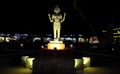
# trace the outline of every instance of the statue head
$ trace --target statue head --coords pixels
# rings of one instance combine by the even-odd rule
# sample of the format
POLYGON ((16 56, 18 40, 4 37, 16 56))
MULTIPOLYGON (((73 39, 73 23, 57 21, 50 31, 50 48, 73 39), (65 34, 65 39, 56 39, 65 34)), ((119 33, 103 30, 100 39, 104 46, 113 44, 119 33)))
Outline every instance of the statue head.
POLYGON ((54 8, 54 12, 57 13, 61 12, 60 11, 60 9, 58 5, 54 8))

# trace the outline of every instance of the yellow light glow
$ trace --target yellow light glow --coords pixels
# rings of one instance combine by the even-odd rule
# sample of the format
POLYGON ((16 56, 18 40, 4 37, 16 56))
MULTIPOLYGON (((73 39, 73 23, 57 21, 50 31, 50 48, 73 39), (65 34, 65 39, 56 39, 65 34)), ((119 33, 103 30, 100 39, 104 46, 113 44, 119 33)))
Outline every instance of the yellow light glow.
POLYGON ((118 33, 112 33, 115 34, 120 34, 120 32, 116 32, 118 33))
MULTIPOLYGON (((82 57, 82 59, 74 59, 75 62, 74 67, 75 68, 82 68, 83 66, 86 67, 90 67, 90 59, 91 61, 90 57, 82 57)), ((33 60, 36 58, 31 58, 27 57, 26 60, 26 68, 32 68, 33 66, 33 60)))
POLYGON ((119 38, 120 36, 113 36, 113 38, 119 38))
POLYGON ((90 57, 83 57, 82 56, 83 60, 84 67, 90 67, 90 59, 91 61, 90 57))
POLYGON ((57 50, 64 50, 65 48, 65 44, 63 43, 48 43, 48 50, 54 50, 55 47, 57 50))
POLYGON ((120 28, 116 28, 112 30, 116 30, 120 29, 120 28))
POLYGON ((26 58, 26 67, 28 68, 32 68, 33 62, 33 60, 36 58, 26 58))
POLYGON ((22 64, 26 63, 26 59, 30 56, 23 56, 21 57, 22 63, 22 64))
POLYGON ((81 59, 74 59, 75 63, 74 67, 77 68, 79 68, 83 66, 83 60, 81 59))
POLYGON ((102 32, 108 32, 106 30, 102 30, 102 32))

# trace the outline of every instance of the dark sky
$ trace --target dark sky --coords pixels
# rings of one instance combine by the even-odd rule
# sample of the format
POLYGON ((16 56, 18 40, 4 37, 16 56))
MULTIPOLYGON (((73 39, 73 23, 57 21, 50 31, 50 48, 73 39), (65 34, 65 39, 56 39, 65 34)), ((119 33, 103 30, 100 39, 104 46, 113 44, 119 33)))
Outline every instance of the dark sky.
POLYGON ((62 33, 88 33, 99 32, 103 28, 105 29, 111 27, 111 24, 115 24, 113 25, 119 24, 120 17, 117 15, 120 15, 120 13, 118 5, 120 5, 116 2, 110 1, 107 2, 100 0, 93 1, 89 0, 41 0, 39 1, 14 1, 2 2, 1 9, 1 21, 0 25, 2 26, 0 31, 3 32, 10 32, 35 33, 52 33, 52 23, 50 23, 48 17, 48 13, 53 13, 53 8, 54 10, 55 5, 59 5, 61 9, 61 13, 62 15, 64 11, 65 12, 67 13, 65 21, 62 24, 62 33))

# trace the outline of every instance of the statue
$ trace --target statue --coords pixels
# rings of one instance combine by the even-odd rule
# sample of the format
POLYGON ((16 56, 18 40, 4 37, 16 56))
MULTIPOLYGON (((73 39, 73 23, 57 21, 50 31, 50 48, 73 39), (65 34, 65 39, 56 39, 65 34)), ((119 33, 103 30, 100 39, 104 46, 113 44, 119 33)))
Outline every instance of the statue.
POLYGON ((59 6, 56 6, 54 10, 54 13, 56 14, 52 14, 52 17, 49 13, 48 15, 50 22, 53 22, 53 28, 54 36, 54 40, 57 40, 55 39, 59 40, 60 38, 61 24, 65 19, 66 14, 65 12, 63 17, 60 13, 59 15, 60 10, 59 6))

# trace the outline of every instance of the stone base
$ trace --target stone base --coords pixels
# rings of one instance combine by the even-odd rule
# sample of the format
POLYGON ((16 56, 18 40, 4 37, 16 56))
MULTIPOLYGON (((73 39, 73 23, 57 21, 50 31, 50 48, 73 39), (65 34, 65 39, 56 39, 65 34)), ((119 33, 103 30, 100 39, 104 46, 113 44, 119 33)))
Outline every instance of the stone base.
POLYGON ((50 41, 48 44, 48 48, 46 49, 51 50, 56 50, 54 49, 59 50, 64 50, 65 48, 65 43, 64 45, 63 41, 50 41))

